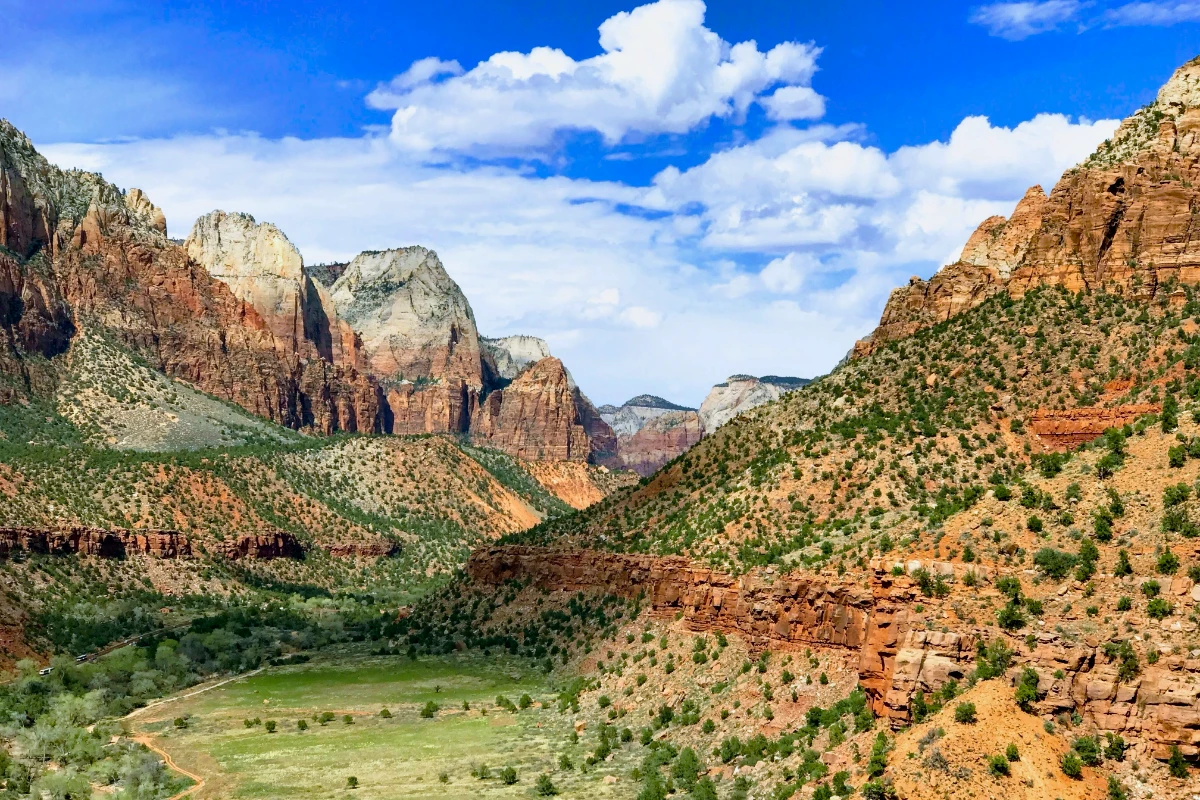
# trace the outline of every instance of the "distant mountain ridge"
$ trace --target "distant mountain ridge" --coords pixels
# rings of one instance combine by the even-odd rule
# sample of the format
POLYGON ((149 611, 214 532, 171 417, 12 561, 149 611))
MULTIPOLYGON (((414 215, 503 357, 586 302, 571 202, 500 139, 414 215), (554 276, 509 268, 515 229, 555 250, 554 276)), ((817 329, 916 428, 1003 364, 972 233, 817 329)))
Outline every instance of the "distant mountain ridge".
POLYGON ((603 462, 614 467, 631 469, 644 476, 649 475, 696 444, 699 440, 739 414, 807 385, 811 381, 802 378, 771 376, 758 377, 737 373, 711 389, 700 409, 689 408, 650 394, 637 395, 619 407, 609 404, 600 407, 599 413, 617 435, 616 455, 603 462))

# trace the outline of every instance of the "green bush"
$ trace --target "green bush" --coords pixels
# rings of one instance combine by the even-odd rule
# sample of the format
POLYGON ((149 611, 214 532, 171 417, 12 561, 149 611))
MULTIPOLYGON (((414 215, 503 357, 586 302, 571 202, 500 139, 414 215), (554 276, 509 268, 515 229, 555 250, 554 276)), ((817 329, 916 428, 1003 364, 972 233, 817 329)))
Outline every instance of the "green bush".
POLYGON ((1020 756, 1018 746, 1014 743, 1008 743, 1005 754, 1006 759, 1011 762, 1016 762, 1020 760, 1020 756))
POLYGON ((974 724, 977 720, 975 704, 968 702, 958 703, 955 709, 955 721, 960 723, 969 724, 974 724))
POLYGON ((989 758, 988 763, 989 773, 995 777, 1004 777, 1010 774, 1009 760, 1003 755, 994 755, 989 758))
POLYGON ((1063 773, 1069 777, 1077 780, 1082 778, 1083 771, 1082 769, 1083 765, 1079 756, 1073 751, 1069 751, 1061 757, 1060 765, 1063 773))

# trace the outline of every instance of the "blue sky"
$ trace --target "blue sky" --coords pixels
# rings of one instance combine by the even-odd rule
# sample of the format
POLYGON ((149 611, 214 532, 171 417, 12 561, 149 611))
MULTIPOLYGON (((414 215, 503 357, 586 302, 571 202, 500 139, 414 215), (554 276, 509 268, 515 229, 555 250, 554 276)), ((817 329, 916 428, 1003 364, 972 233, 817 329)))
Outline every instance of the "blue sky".
POLYGON ((142 186, 167 213, 172 235, 185 236, 194 217, 217 206, 278 223, 312 262, 352 256, 357 250, 418 243, 434 246, 469 296, 484 333, 544 335, 597 402, 619 401, 645 390, 697 405, 708 386, 733 372, 811 375, 826 371, 876 320, 890 287, 945 263, 984 216, 1008 212, 1029 184, 1046 186, 1112 132, 1117 120, 1150 100, 1175 67, 1200 52, 1200 2, 843 3, 771 2, 458 2, 427 4, 33 2, 0 0, 15 46, 0 53, 0 110, 59 164, 99 169, 122 186, 142 186))

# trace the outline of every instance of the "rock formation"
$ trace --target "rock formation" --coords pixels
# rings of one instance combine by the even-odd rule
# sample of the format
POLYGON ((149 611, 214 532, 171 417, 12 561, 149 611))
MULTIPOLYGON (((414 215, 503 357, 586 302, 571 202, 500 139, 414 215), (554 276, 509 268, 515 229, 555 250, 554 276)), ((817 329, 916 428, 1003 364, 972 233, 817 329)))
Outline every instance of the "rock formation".
POLYGON ((230 560, 246 559, 263 560, 282 558, 300 559, 304 557, 304 549, 292 534, 282 531, 272 531, 259 534, 246 534, 218 542, 216 549, 218 554, 230 560))
POLYGON ((77 526, 54 529, 19 527, 0 528, 0 558, 9 557, 15 549, 33 553, 58 555, 75 554, 114 558, 136 555, 144 555, 157 558, 175 558, 191 556, 192 550, 188 538, 177 531, 143 529, 139 530, 117 529, 110 530, 77 526))
POLYGON ((123 193, 94 173, 59 170, 35 152, 29 140, 6 122, 0 124, 0 353, 0 403, 52 391, 55 375, 47 360, 67 352, 80 321, 140 356, 157 370, 284 426, 315 431, 475 434, 473 420, 483 427, 476 437, 519 456, 600 460, 616 450, 615 435, 565 371, 566 390, 542 392, 540 402, 530 403, 529 389, 547 376, 544 368, 506 395, 489 396, 488 413, 480 413, 480 399, 533 369, 550 354, 544 342, 528 336, 481 341, 469 303, 431 250, 415 247, 363 253, 347 264, 329 264, 307 269, 298 250, 277 227, 244 214, 215 211, 198 219, 182 247, 166 237, 166 217, 140 189, 123 193))
POLYGON ((481 359, 478 333, 471 307, 455 282, 448 276, 436 253, 420 246, 363 253, 356 256, 329 290, 340 319, 345 320, 362 338, 365 357, 372 373, 387 381, 438 382, 457 380, 477 391, 482 388, 481 359))
POLYGON ((747 410, 772 401, 809 383, 807 379, 789 377, 769 376, 757 377, 739 374, 730 376, 726 381, 713 387, 701 405, 699 415, 705 433, 710 434, 734 417, 747 410))
POLYGON ((537 460, 587 461, 591 453, 591 446, 583 419, 576 406, 576 388, 572 386, 562 362, 550 356, 541 360, 524 371, 506 387, 492 392, 479 404, 471 424, 472 435, 477 440, 521 458, 537 460))
POLYGON ((1076 408, 1061 410, 1038 409, 1029 420, 1029 428, 1046 446, 1054 450, 1065 451, 1095 439, 1111 428, 1118 428, 1136 421, 1139 417, 1161 411, 1161 404, 1137 404, 1106 408, 1076 408))
POLYGON ((497 339, 481 338, 480 342, 483 359, 485 376, 493 385, 499 386, 504 382, 513 380, 523 370, 530 365, 550 356, 551 352, 546 341, 537 337, 523 335, 515 335, 497 339))
POLYGON ((1017 297, 1040 285, 1061 286, 1072 292, 1102 289, 1144 299, 1154 298, 1174 281, 1200 283, 1200 240, 1196 209, 1200 204, 1200 58, 1183 65, 1161 89, 1155 101, 1124 121, 1115 134, 1079 165, 1065 172, 1047 198, 1039 187, 1030 188, 1010 218, 994 217, 985 220, 970 238, 959 260, 944 267, 927 281, 914 277, 908 286, 892 291, 876 332, 856 345, 854 355, 863 357, 883 345, 970 309, 1003 289, 1017 297))
MULTIPOLYGON (((742 634, 753 647, 774 650, 815 646, 850 650, 859 653, 859 680, 874 711, 899 727, 910 721, 909 700, 918 689, 930 694, 952 680, 961 682, 973 670, 979 631, 933 631, 910 625, 909 607, 924 600, 911 576, 893 574, 889 563, 877 561, 868 587, 809 575, 777 575, 772 569, 735 578, 682 558, 517 546, 492 546, 476 550, 465 568, 473 582, 498 586, 515 579, 552 591, 606 593, 628 598, 644 595, 652 613, 679 616, 695 631, 720 630, 742 634)), ((1049 629, 1036 634, 1032 650, 1016 637, 1008 645, 1017 656, 1008 676, 1010 682, 1027 665, 1040 675, 1038 711, 1046 715, 1077 711, 1103 731, 1144 738, 1156 758, 1166 758, 1174 745, 1188 758, 1200 757, 1200 660, 1187 654, 1165 655, 1133 679, 1117 680, 1117 665, 1104 655, 1101 641, 1070 641, 1049 629)), ((1189 578, 1175 578, 1167 591, 1173 596, 1185 596, 1192 587, 1189 578)), ((970 566, 932 563, 925 568, 951 574, 970 566)))

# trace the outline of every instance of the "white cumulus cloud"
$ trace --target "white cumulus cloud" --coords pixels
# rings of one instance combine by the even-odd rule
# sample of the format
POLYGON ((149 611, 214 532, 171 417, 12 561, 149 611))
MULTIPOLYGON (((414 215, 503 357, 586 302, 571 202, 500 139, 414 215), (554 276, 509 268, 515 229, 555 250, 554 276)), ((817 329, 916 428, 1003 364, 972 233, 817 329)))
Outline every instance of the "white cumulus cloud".
POLYGON ((809 86, 820 50, 815 45, 784 41, 764 53, 753 41, 730 44, 704 25, 705 5, 699 0, 660 0, 608 18, 599 28, 600 55, 577 61, 555 47, 537 47, 527 53, 501 52, 463 73, 456 62, 425 59, 370 95, 369 102, 376 108, 393 109, 391 140, 404 150, 489 154, 521 151, 550 145, 563 130, 596 131, 611 145, 632 135, 683 134, 714 118, 740 117, 756 101, 762 102, 774 119, 811 119, 823 113, 823 99, 809 86))

